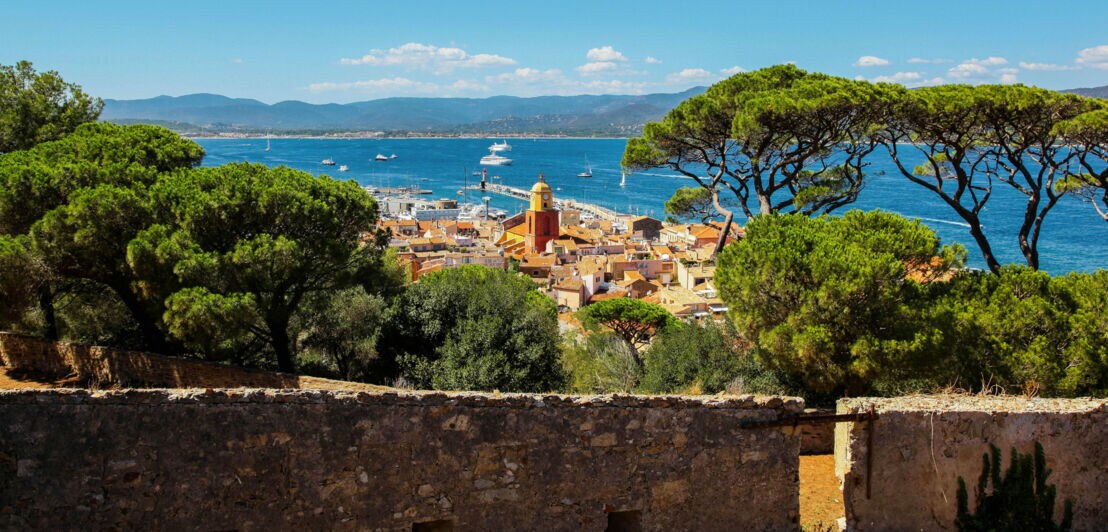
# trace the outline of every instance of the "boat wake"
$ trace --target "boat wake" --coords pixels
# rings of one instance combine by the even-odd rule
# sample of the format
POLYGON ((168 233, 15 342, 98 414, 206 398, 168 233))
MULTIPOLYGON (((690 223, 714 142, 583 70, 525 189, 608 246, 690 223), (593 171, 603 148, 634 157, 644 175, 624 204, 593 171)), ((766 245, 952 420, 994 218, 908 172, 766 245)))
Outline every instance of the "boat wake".
POLYGON ((910 218, 914 218, 918 219, 922 221, 940 223, 957 226, 969 228, 970 224, 963 222, 933 218, 913 216, 904 215, 910 218))

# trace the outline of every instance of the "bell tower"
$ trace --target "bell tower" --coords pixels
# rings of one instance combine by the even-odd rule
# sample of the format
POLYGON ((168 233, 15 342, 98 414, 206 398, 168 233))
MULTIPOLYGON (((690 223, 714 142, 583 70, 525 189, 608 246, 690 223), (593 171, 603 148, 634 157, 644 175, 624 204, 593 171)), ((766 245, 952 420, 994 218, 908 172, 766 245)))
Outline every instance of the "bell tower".
POLYGON ((552 190, 545 181, 544 176, 540 174, 538 180, 530 190, 530 204, 525 216, 526 232, 525 241, 527 253, 538 254, 544 252, 549 241, 557 238, 559 231, 558 223, 559 219, 558 212, 555 208, 552 190))

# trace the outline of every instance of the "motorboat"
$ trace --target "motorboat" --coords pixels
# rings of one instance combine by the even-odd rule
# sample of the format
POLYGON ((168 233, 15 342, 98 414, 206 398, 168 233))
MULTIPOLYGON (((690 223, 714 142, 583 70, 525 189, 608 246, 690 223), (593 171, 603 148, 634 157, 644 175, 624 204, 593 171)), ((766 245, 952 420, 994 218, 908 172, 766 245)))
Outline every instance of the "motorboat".
POLYGON ((375 157, 375 161, 382 162, 387 161, 390 159, 388 157, 382 154, 377 154, 375 157))
POLYGON ((479 160, 481 165, 496 166, 504 166, 511 165, 513 161, 512 159, 497 154, 491 151, 490 154, 483 157, 479 160))
POLYGON ((397 155, 395 154, 391 154, 389 157, 389 159, 393 159, 397 158, 397 155))
POLYGON ((320 162, 322 163, 320 164, 327 166, 333 166, 336 164, 334 160, 330 158, 326 158, 320 162))
POLYGON ((338 170, 341 172, 345 172, 349 170, 349 167, 346 165, 342 165, 338 167, 338 170))
POLYGON ((511 151, 512 149, 510 145, 506 140, 501 143, 494 143, 488 148, 490 152, 495 153, 507 151, 511 151))

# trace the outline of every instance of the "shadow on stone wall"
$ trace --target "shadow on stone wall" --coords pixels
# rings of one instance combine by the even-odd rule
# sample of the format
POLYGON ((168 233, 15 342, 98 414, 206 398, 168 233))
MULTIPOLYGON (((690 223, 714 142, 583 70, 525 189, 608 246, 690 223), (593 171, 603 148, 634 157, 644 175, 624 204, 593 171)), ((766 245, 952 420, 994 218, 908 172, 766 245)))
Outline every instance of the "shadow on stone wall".
POLYGON ((58 342, 0 331, 0 362, 14 369, 52 377, 74 377, 86 387, 97 388, 237 388, 242 387, 292 389, 301 388, 347 390, 381 390, 385 387, 227 366, 208 362, 166 356, 145 352, 120 350, 106 347, 58 342))

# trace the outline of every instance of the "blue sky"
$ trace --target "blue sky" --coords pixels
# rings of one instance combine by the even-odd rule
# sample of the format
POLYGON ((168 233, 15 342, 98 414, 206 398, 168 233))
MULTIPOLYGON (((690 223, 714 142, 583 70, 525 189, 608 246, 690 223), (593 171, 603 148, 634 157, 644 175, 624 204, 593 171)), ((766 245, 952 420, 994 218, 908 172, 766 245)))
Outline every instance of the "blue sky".
POLYGON ((950 82, 979 83, 1018 82, 1056 89, 1108 85, 1108 1, 962 1, 958 2, 780 1, 533 1, 248 2, 235 0, 175 2, 54 2, 6 0, 0 11, 0 64, 29 59, 41 70, 54 69, 98 97, 127 99, 209 92, 266 101, 349 102, 391 96, 469 96, 677 92, 696 85, 706 85, 731 73, 792 61, 805 69, 855 78, 896 81, 912 86, 950 82))

